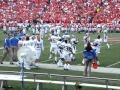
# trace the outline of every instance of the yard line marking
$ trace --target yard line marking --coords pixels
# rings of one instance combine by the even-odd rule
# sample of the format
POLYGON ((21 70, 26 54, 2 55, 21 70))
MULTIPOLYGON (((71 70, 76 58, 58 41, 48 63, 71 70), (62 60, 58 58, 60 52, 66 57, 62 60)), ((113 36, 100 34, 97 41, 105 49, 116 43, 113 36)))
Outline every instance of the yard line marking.
POLYGON ((40 61, 43 63, 51 61, 54 61, 50 59, 44 61, 40 61))
POLYGON ((0 50, 4 49, 4 47, 0 47, 0 50))
POLYGON ((117 62, 107 66, 105 67, 110 67, 116 65, 120 63, 120 61, 118 62, 117 62))
POLYGON ((83 64, 76 64, 79 66, 80 65, 81 66, 83 64))
POLYGON ((76 54, 82 53, 84 51, 79 51, 81 52, 76 52, 76 54))

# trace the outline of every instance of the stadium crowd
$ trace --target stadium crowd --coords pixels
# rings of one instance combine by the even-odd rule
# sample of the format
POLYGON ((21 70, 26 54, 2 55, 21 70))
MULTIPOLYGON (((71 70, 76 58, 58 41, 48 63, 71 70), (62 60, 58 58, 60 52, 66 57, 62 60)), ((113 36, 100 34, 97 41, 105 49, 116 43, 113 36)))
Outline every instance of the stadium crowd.
POLYGON ((120 18, 119 20, 120 14, 120 12, 119 7, 120 9, 119 2, 120 4, 119 0, 66 0, 68 1, 64 0, 1 0, 0 3, 0 26, 8 26, 10 27, 17 26, 17 23, 24 23, 27 21, 32 24, 33 20, 37 20, 39 21, 43 20, 43 22, 50 23, 59 23, 66 27, 70 26, 77 27, 94 27, 98 24, 102 24, 106 23, 109 28, 119 28, 120 18), (77 26, 73 25, 76 24, 77 24, 77 26))

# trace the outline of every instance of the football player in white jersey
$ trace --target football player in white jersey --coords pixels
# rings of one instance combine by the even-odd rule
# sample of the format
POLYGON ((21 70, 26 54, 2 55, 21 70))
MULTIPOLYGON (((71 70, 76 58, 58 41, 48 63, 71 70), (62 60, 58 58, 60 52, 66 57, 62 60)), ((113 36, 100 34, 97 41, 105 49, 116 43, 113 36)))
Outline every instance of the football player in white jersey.
POLYGON ((99 34, 97 37, 98 38, 94 40, 94 44, 96 44, 97 48, 97 52, 100 53, 100 50, 102 42, 102 39, 99 34))
POLYGON ((73 49, 71 44, 70 44, 68 40, 65 40, 65 44, 62 55, 63 55, 63 57, 65 61, 64 66, 64 70, 66 70, 70 69, 70 64, 72 60, 73 56, 74 53, 75 55, 74 49, 73 49))
POLYGON ((57 62, 57 55, 58 51, 57 42, 60 38, 59 36, 55 35, 54 36, 53 32, 49 39, 50 41, 50 46, 51 44, 50 49, 50 54, 49 59, 51 59, 54 53, 55 58, 55 62, 57 62))
POLYGON ((36 33, 35 26, 33 23, 31 27, 32 29, 32 34, 34 35, 36 33))
MULTIPOLYGON (((20 48, 21 46, 24 47, 30 47, 31 46, 30 43, 29 36, 25 36, 27 37, 22 37, 24 38, 20 41, 22 42, 19 42, 20 48), (24 41, 24 39, 25 39, 25 40, 24 41)), ((31 63, 30 63, 25 60, 24 62, 24 66, 26 69, 30 69, 30 67, 31 63)), ((19 64, 21 63, 19 62, 18 62, 19 64)))
POLYGON ((73 47, 75 52, 76 52, 76 45, 78 42, 78 41, 74 35, 72 35, 72 37, 70 41, 70 42, 73 47))
POLYGON ((64 38, 60 38, 58 42, 57 41, 57 45, 58 51, 59 59, 57 63, 58 68, 59 67, 62 67, 63 66, 64 58, 63 51, 65 47, 65 43, 63 39, 64 38))
POLYGON ((35 26, 36 34, 39 34, 39 29, 40 27, 38 22, 35 26))
POLYGON ((34 35, 30 37, 30 46, 34 48, 35 48, 36 38, 34 35))
POLYGON ((98 44, 94 42, 91 42, 91 45, 96 54, 96 60, 98 65, 100 65, 100 63, 98 57, 99 54, 98 49, 98 44))
POLYGON ((18 42, 18 48, 22 47, 23 45, 23 43, 25 40, 26 39, 24 35, 23 38, 22 36, 18 42))
POLYGON ((23 40, 23 45, 22 46, 26 47, 31 46, 30 41, 30 40, 29 36, 26 36, 26 40, 24 42, 23 40))
POLYGON ((90 34, 89 33, 85 33, 84 37, 83 38, 84 47, 86 47, 87 43, 90 42, 90 34))
POLYGON ((44 51, 44 46, 43 41, 38 34, 35 44, 36 56, 36 62, 40 62, 39 61, 41 55, 41 52, 44 51))
MULTIPOLYGON (((93 45, 94 43, 94 48, 96 51, 97 57, 100 52, 102 41, 102 39, 99 34, 97 37, 98 38, 94 40, 93 45)), ((99 64, 100 66, 100 63, 98 59, 99 58, 96 58, 98 66, 99 64)))
POLYGON ((59 37, 61 32, 61 27, 62 26, 58 25, 56 27, 56 32, 59 37))
POLYGON ((27 35, 26 34, 27 32, 26 27, 27 27, 24 22, 22 26, 23 30, 23 34, 27 35))
POLYGON ((109 31, 105 30, 103 32, 103 42, 106 43, 107 47, 110 48, 110 46, 108 42, 108 33, 107 32, 109 31))
POLYGON ((44 38, 45 29, 44 28, 44 24, 42 24, 44 23, 40 24, 40 37, 43 38, 44 38))
POLYGON ((68 32, 64 32, 66 33, 61 37, 65 40, 69 40, 70 38, 70 34, 69 36, 68 32))

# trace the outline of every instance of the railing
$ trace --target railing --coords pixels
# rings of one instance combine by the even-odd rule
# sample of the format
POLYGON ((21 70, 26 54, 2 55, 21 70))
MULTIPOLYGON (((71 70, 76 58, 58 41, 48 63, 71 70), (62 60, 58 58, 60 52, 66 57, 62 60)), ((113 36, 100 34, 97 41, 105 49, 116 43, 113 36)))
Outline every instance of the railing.
MULTIPOLYGON (((71 85, 77 87, 82 87, 80 86, 89 87, 104 88, 108 89, 106 90, 112 89, 116 90, 120 90, 120 79, 114 79, 106 78, 90 77, 79 76, 65 75, 56 74, 42 73, 26 72, 24 72, 24 74, 26 77, 24 79, 25 82, 33 82, 37 83, 37 89, 35 90, 42 90, 41 86, 42 87, 43 87, 42 84, 44 83, 53 84, 57 84, 62 85, 62 90, 68 90, 67 87, 67 86, 71 85)), ((0 71, 0 73, 7 75, 20 75, 20 72, 12 71, 0 71)), ((19 78, 18 81, 21 81, 19 78)), ((6 79, 5 81, 7 81, 6 79)), ((16 79, 15 81, 17 81, 16 79)))

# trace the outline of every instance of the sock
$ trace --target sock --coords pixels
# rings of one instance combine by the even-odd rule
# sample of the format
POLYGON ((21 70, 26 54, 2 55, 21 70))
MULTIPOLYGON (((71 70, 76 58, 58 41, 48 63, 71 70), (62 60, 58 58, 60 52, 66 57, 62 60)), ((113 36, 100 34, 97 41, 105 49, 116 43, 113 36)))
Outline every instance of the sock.
POLYGON ((52 57, 52 55, 50 53, 49 59, 53 58, 52 57))
POLYGON ((57 64, 58 67, 62 67, 63 65, 63 64, 62 60, 59 60, 57 64))
POLYGON ((70 69, 70 64, 67 64, 67 69, 70 69))
POLYGON ((108 43, 106 44, 109 49, 110 47, 110 45, 108 43))
POLYGON ((67 64, 64 64, 64 69, 67 69, 67 64))
POLYGON ((83 66, 85 63, 84 58, 82 61, 83 66))
POLYGON ((55 55, 55 61, 57 61, 57 57, 55 55))

